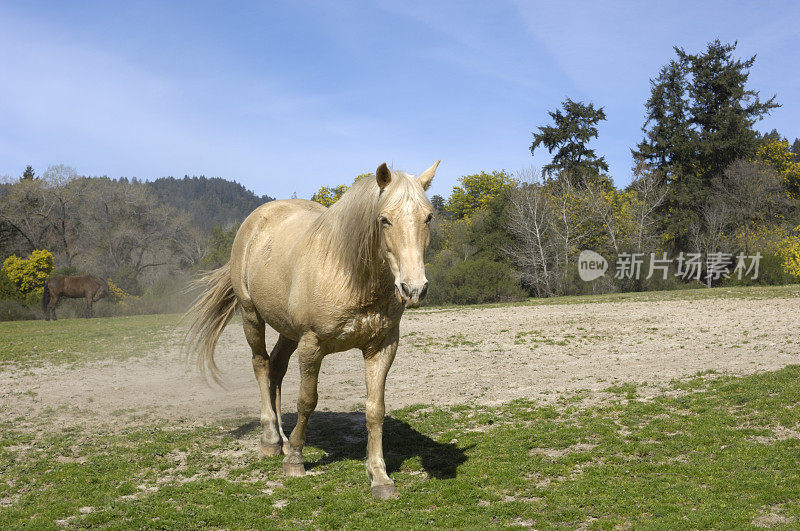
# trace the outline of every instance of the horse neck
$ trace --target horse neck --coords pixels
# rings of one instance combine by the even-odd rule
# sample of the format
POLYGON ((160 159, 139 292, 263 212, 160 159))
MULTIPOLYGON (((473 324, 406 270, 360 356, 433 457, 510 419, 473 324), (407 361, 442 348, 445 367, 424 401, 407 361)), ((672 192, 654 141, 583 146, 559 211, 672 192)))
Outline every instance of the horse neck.
POLYGON ((328 212, 329 216, 323 220, 323 230, 318 232, 318 244, 322 246, 332 263, 330 264, 338 274, 333 275, 332 281, 343 293, 348 300, 357 301, 358 305, 378 303, 386 294, 391 295, 391 291, 383 289, 393 284, 393 275, 380 250, 380 240, 371 233, 368 227, 356 226, 352 223, 347 224, 347 213, 343 208, 328 212), (369 248, 358 245, 346 245, 339 247, 331 246, 331 233, 336 230, 345 230, 348 238, 353 238, 348 244, 369 242, 369 248))

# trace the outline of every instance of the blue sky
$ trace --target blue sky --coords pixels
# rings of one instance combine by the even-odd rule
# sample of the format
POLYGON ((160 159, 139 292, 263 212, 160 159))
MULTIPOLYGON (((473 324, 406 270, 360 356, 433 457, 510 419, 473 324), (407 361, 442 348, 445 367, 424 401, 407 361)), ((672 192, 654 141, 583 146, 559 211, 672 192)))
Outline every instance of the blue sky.
POLYGON ((67 163, 82 174, 151 178, 202 174, 234 179, 262 195, 309 197, 319 186, 346 182, 384 162, 416 174, 440 157, 443 161, 431 192, 447 195, 460 176, 482 170, 538 168, 549 161, 546 151, 530 156, 531 133, 566 96, 605 107, 607 118, 593 147, 607 159, 617 185, 630 182, 630 148, 639 142, 650 78, 673 56, 673 44, 697 52, 710 40, 739 41, 739 56, 759 55, 749 83, 765 97, 776 94, 783 106, 757 125, 763 131, 775 128, 792 139, 800 136, 800 1, 585 2, 396 2, 304 1, 284 2, 0 2, 0 175, 19 175, 28 162, 41 173, 49 164, 67 163))

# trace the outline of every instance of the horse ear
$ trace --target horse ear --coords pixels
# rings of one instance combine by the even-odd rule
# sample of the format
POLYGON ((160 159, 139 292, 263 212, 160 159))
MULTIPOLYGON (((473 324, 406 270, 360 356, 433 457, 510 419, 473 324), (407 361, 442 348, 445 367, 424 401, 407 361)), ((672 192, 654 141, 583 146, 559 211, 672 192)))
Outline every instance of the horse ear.
POLYGON ((426 191, 429 187, 435 174, 437 168, 441 160, 437 160, 433 165, 420 175, 417 179, 420 184, 426 191))
POLYGON ((383 190, 391 181, 391 173, 385 162, 378 167, 376 171, 376 180, 380 189, 383 190))

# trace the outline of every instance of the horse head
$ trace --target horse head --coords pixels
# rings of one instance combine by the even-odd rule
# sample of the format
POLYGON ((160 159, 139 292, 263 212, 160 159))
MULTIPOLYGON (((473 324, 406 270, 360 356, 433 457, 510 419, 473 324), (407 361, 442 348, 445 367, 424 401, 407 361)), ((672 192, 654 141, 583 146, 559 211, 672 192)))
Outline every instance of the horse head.
POLYGON ((381 250, 394 276, 395 294, 400 302, 407 307, 417 307, 427 294, 428 282, 425 273, 424 254, 430 240, 430 223, 433 217, 433 210, 424 192, 431 185, 439 160, 417 178, 398 173, 392 174, 384 162, 377 170, 376 179, 382 195, 379 205, 379 219, 381 238, 381 250))

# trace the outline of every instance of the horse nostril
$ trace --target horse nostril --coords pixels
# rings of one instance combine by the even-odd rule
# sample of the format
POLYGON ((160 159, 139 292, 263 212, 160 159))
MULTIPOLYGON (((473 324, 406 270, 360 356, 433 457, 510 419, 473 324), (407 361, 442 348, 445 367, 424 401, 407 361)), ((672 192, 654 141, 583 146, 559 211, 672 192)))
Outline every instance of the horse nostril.
POLYGON ((402 284, 401 282, 401 287, 404 295, 408 296, 406 297, 412 297, 411 290, 407 284, 403 282, 402 284))
POLYGON ((428 289, 428 282, 425 282, 425 283, 420 293, 420 299, 422 299, 426 297, 428 289))

